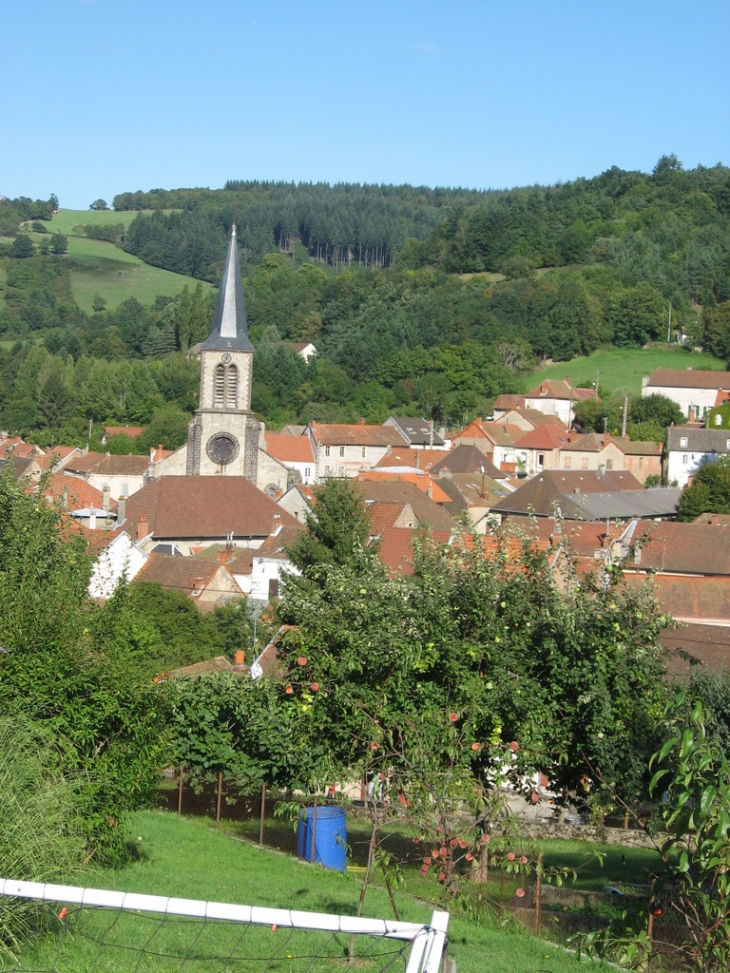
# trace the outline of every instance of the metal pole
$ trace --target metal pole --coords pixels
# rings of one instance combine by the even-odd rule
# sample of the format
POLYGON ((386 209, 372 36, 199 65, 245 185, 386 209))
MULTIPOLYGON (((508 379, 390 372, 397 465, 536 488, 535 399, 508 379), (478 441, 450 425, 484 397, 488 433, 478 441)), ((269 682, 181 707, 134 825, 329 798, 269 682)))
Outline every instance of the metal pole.
POLYGON ((184 774, 184 768, 182 764, 179 769, 179 777, 178 800, 178 815, 182 815, 183 788, 184 774))

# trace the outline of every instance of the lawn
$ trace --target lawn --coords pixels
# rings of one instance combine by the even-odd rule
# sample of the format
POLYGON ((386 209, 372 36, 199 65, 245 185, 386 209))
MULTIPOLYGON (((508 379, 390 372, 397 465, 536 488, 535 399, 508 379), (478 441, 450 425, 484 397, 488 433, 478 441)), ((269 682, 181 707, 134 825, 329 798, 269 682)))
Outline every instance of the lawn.
MULTIPOLYGON (((182 819, 171 813, 144 812, 134 816, 132 828, 140 859, 119 871, 96 870, 87 876, 85 884, 134 892, 328 913, 355 914, 361 889, 362 872, 343 874, 305 863, 273 851, 217 833, 206 819, 182 819)), ((567 973, 581 966, 571 953, 551 943, 533 938, 511 923, 505 925, 485 919, 477 924, 456 913, 450 923, 449 954, 456 962, 458 973, 482 973, 488 967, 491 973, 526 973, 539 970, 567 973)), ((383 889, 368 888, 362 914, 392 920, 393 916, 387 895, 383 889)), ((403 921, 428 922, 433 906, 396 892, 403 921)), ((147 929, 139 929, 140 940, 154 934, 156 946, 171 952, 182 931, 173 924, 157 933, 150 922, 147 929)), ((155 965, 142 961, 144 969, 206 970, 241 969, 232 965, 155 965)), ((73 973, 86 973, 90 960, 82 959, 86 947, 78 942, 73 959, 73 973)), ((277 942, 266 929, 266 949, 270 952, 277 942)), ((301 968, 293 962, 271 968, 293 970, 301 968)), ((131 953, 126 968, 135 968, 138 957, 131 953)), ((294 954, 297 947, 286 946, 294 954)))
POLYGON ((725 370, 725 361, 676 346, 660 346, 655 348, 633 349, 606 348, 601 349, 586 357, 579 357, 567 362, 555 363, 537 368, 525 378, 525 387, 528 391, 545 378, 556 379, 569 378, 573 387, 592 387, 598 378, 600 387, 610 393, 625 395, 637 395, 641 393, 643 376, 650 376, 655 368, 684 369, 725 370))

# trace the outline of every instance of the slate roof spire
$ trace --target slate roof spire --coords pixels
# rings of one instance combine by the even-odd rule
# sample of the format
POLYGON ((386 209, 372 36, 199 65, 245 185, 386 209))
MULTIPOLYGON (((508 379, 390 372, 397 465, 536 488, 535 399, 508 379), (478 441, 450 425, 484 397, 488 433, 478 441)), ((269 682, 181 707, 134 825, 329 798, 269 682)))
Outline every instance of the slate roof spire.
POLYGON ((236 351, 253 352, 254 349, 249 340, 241 279, 239 258, 236 240, 236 225, 232 224, 229 246, 217 301, 209 336, 202 345, 200 350, 221 351, 236 351))

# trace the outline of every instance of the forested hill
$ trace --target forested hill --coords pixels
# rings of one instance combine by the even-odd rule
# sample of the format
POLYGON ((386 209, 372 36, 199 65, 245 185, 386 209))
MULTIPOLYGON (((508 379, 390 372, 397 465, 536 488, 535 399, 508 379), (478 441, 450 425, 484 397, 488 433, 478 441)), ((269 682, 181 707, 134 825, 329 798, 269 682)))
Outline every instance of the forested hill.
POLYGON ((474 205, 491 194, 468 190, 399 186, 229 181, 223 190, 188 189, 125 193, 113 197, 115 211, 146 210, 129 227, 125 249, 152 265, 214 281, 219 269, 216 259, 221 233, 237 222, 239 243, 244 261, 259 264, 264 254, 275 248, 293 254, 298 246, 300 259, 312 258, 334 266, 389 267, 410 238, 424 241, 455 207, 474 205))
POLYGON ((685 171, 674 157, 663 157, 651 174, 611 169, 596 177, 553 186, 486 192, 408 187, 230 182, 221 190, 186 189, 115 196, 115 215, 98 199, 87 214, 56 214, 58 201, 0 200, 0 428, 25 433, 45 431, 46 440, 85 441, 90 422, 153 423, 158 411, 174 406, 175 436, 160 432, 154 443, 178 444, 197 397, 197 363, 185 357, 188 348, 207 335, 215 293, 197 283, 143 295, 131 286, 130 264, 144 263, 218 284, 232 221, 239 227, 249 331, 255 348, 253 408, 273 428, 285 422, 383 420, 390 414, 423 415, 451 427, 488 413, 497 393, 524 391, 536 362, 548 359, 564 362, 609 344, 629 349, 669 339, 690 347, 701 344, 722 362, 730 361, 730 169, 720 165, 685 171), (314 342, 318 355, 306 365, 291 343, 314 342), (86 311, 77 303, 86 288, 86 311))
POLYGON ((685 171, 674 156, 661 157, 651 175, 611 168, 599 176, 552 186, 483 192, 403 186, 376 186, 273 183, 229 181, 223 190, 184 190, 123 193, 114 198, 115 210, 154 209, 154 214, 141 213, 130 226, 124 248, 153 265, 215 282, 225 235, 236 217, 244 260, 257 264, 271 250, 287 252, 300 260, 315 259, 334 266, 363 267, 400 265, 407 268, 436 267, 449 273, 498 272, 512 278, 527 277, 537 268, 589 265, 611 268, 625 283, 647 281, 678 307, 686 299, 703 305, 730 298, 730 169, 722 165, 685 171))

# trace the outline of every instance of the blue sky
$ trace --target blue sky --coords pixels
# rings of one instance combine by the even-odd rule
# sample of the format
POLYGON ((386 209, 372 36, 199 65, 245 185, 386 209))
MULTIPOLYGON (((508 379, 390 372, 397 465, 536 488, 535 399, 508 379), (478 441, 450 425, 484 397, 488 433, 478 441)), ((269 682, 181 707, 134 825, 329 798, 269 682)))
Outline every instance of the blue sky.
POLYGON ((220 188, 228 178, 500 188, 594 176, 613 165, 649 172, 662 154, 675 153, 687 168, 730 162, 730 0, 580 0, 394 0, 357 3, 274 0, 13 0, 3 5, 0 39, 0 89, 3 93, 4 150, 0 164, 0 195, 46 198, 54 191, 63 207, 86 209, 92 201, 126 191, 197 186, 220 188))

